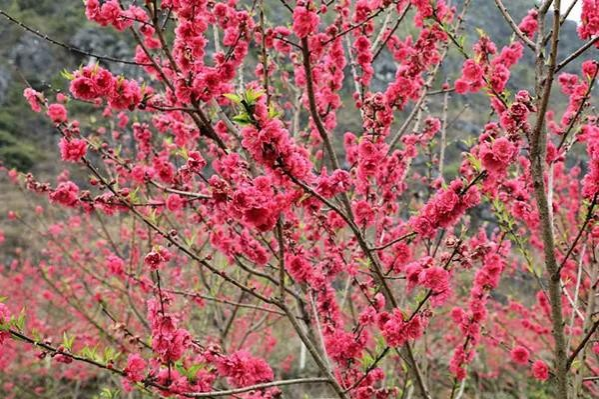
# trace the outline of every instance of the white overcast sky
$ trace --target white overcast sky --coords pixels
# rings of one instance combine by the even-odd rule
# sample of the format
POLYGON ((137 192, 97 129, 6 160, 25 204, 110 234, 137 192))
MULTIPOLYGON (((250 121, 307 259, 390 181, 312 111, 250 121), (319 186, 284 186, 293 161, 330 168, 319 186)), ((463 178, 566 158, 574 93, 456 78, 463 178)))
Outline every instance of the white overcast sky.
MULTIPOLYGON (((578 22, 580 21, 581 9, 582 2, 583 1, 579 0, 570 14, 568 18, 569 19, 578 22)), ((561 2, 561 6, 562 12, 565 12, 568 8, 575 0, 562 0, 561 2)))

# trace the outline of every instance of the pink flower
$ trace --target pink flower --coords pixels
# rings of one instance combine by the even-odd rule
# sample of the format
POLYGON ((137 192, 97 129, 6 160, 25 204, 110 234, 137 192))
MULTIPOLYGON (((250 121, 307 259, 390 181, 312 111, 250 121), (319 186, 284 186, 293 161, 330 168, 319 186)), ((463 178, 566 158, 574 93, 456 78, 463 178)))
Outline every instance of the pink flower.
POLYGON ((353 204, 353 209, 356 219, 356 223, 360 226, 368 226, 374 223, 375 213, 371 206, 367 201, 361 200, 353 204))
POLYGON ((75 98, 88 101, 96 98, 97 96, 96 88, 92 80, 88 78, 84 77, 79 77, 72 80, 69 88, 71 93, 75 98))
POLYGON ((198 151, 192 151, 188 153, 187 166, 191 172, 200 172, 202 168, 206 167, 206 162, 202 156, 198 151))
POLYGON ((328 355, 337 362, 342 364, 353 360, 359 358, 364 347, 364 338, 361 339, 353 334, 342 330, 336 330, 326 334, 325 339, 326 350, 328 355))
POLYGON ((305 282, 310 280, 313 274, 313 270, 311 265, 304 257, 290 254, 286 254, 285 261, 285 265, 288 272, 293 277, 296 282, 301 283, 305 282))
POLYGON ((346 171, 342 170, 335 170, 331 176, 327 176, 324 174, 321 175, 319 179, 317 191, 322 195, 327 198, 331 198, 340 193, 345 191, 349 188, 350 176, 346 171))
POLYGON ((449 274, 446 270, 439 266, 430 268, 424 270, 422 277, 422 284, 426 287, 430 289, 434 292, 439 293, 445 291, 449 288, 449 274))
POLYGON ((61 158, 65 161, 70 162, 79 162, 86 154, 87 148, 87 144, 85 140, 75 138, 68 140, 66 138, 62 138, 59 143, 60 150, 61 154, 61 158))
POLYGON ((423 329, 419 317, 414 318, 408 322, 404 321, 404 315, 399 309, 395 309, 392 314, 384 313, 380 315, 378 323, 382 334, 390 347, 399 347, 405 344, 408 340, 420 337, 422 334, 423 329))
POLYGON ((219 373, 227 377, 232 385, 236 387, 240 387, 270 381, 274 378, 274 373, 268 364, 262 359, 254 357, 248 352, 244 350, 240 350, 218 360, 217 366, 219 373))
POLYGON ((144 259, 144 263, 148 266, 149 266, 151 270, 155 270, 159 269, 166 260, 165 259, 159 251, 154 250, 147 254, 144 259))
POLYGON ((182 328, 168 329, 170 328, 161 328, 156 331, 153 331, 152 349, 160 355, 164 361, 175 361, 180 359, 191 343, 191 336, 189 332, 182 328))
POLYGON ((127 361, 127 365, 124 370, 128 379, 133 382, 138 382, 143 380, 144 376, 144 371, 146 367, 146 363, 144 359, 138 354, 129 354, 127 361))
POLYGON ((30 88, 26 88, 23 93, 24 96, 29 103, 30 106, 34 112, 40 112, 41 110, 41 105, 43 101, 43 95, 40 93, 30 88))
POLYGON ((293 30, 299 38, 303 38, 307 36, 316 32, 319 22, 319 18, 318 14, 310 10, 304 6, 297 6, 294 11, 293 16, 293 30))
POLYGON ((515 157, 516 155, 517 149, 515 145, 505 137, 502 137, 497 139, 490 144, 486 144, 481 146, 479 154, 484 168, 489 172, 493 174, 499 175, 503 174, 515 157))
POLYGON ((124 272, 125 262, 119 257, 113 254, 110 254, 106 259, 106 263, 107 267, 111 274, 117 275, 119 276, 124 274, 124 272))
MULTIPOLYGON (((0 302, 0 324, 7 323, 10 319, 10 312, 8 308, 4 303, 0 302)), ((6 331, 0 331, 0 349, 4 343, 6 339, 10 338, 10 334, 6 331)))
POLYGON ((527 364, 529 359, 530 354, 529 352, 525 347, 521 346, 516 346, 518 347, 513 348, 510 353, 512 359, 515 363, 523 365, 527 364))
POLYGON ((582 63, 582 69, 583 73, 587 78, 591 78, 597 74, 597 70, 599 67, 599 62, 594 60, 587 60, 582 63))
POLYGON ((78 186, 74 183, 70 181, 61 182, 54 191, 49 194, 50 200, 55 203, 59 203, 66 206, 71 207, 75 206, 79 200, 79 190, 78 186))
POLYGON ((461 78, 455 81, 454 84, 455 91, 459 94, 466 94, 469 88, 469 83, 465 80, 461 78))
POLYGON ((533 363, 532 368, 532 373, 534 378, 540 381, 546 381, 549 377, 549 368, 547 364, 541 360, 538 360, 533 363))
POLYGON ((167 199, 166 202, 166 206, 169 211, 173 212, 182 209, 183 206, 185 202, 184 201, 179 195, 175 194, 170 194, 167 199))
POLYGON ((406 335, 409 339, 416 340, 420 339, 424 332, 425 324, 425 320, 421 316, 417 314, 410 321, 406 323, 405 327, 405 331, 406 335))
POLYGON ((538 28, 538 24, 537 20, 538 16, 538 11, 535 9, 531 9, 518 26, 518 28, 528 37, 532 39, 538 28))
POLYGON ((477 82, 481 80, 483 76, 483 70, 473 59, 469 59, 464 62, 462 70, 463 77, 470 82, 477 82))
POLYGON ((64 354, 56 354, 53 359, 57 362, 59 363, 68 364, 72 363, 73 361, 72 357, 64 354))
MULTIPOLYGON (((582 4, 581 23, 578 29, 579 37, 584 40, 589 39, 599 34, 599 2, 596 0, 583 0, 582 4)), ((595 41, 595 46, 599 48, 599 41, 595 41)))
POLYGON ((133 110, 142 101, 142 93, 140 88, 136 81, 130 80, 122 80, 124 81, 119 81, 109 99, 109 105, 114 109, 119 110, 126 109, 133 110))
POLYGON ((259 163, 271 169, 282 169, 299 179, 304 179, 310 172, 311 164, 307 157, 307 152, 302 148, 298 146, 290 136, 288 131, 279 119, 271 119, 265 121, 260 130, 252 126, 244 128, 241 133, 243 137, 242 144, 259 163))
POLYGON ((103 68, 97 68, 92 74, 92 78, 94 87, 98 95, 102 95, 107 96, 111 94, 114 89, 116 84, 116 80, 114 76, 107 70, 103 68))
POLYGON ((67 121, 67 111, 65 107, 61 104, 55 103, 50 105, 49 105, 48 109, 47 114, 55 124, 58 124, 63 123, 67 121))

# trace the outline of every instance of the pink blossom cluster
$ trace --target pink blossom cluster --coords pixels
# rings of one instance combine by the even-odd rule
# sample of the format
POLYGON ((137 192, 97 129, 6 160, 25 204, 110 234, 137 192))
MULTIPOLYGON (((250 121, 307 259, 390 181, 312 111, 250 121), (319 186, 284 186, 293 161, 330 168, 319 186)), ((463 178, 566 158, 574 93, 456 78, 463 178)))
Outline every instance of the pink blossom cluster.
MULTIPOLYGON (((388 106, 392 108, 403 109, 405 105, 408 101, 417 99, 420 91, 424 83, 422 76, 423 72, 440 61, 439 44, 448 40, 447 35, 438 25, 434 25, 430 28, 424 28, 421 32, 419 37, 409 51, 403 51, 406 56, 396 73, 395 79, 388 87, 385 93, 385 96, 388 106)), ((430 7, 430 2, 426 1, 420 3, 427 3, 430 7)), ((443 2, 439 2, 436 4, 443 4, 443 2)))
MULTIPOLYGON (((11 317, 11 314, 8 308, 4 303, 0 302, 0 325, 4 325, 8 323, 11 317)), ((7 339, 10 338, 10 333, 3 329, 1 330, 0 331, 0 348, 3 348, 7 339)))
POLYGON ((498 96, 503 92, 510 76, 510 69, 521 58, 523 51, 523 47, 519 42, 515 42, 503 48, 499 55, 497 55, 497 46, 486 36, 482 36, 474 47, 476 59, 467 59, 464 63, 462 69, 462 76, 455 81, 455 88, 456 92, 462 94, 470 92, 475 93, 486 87, 494 94, 496 102, 498 96))
POLYGON ((165 297, 163 293, 159 293, 159 299, 152 299, 148 301, 148 319, 151 323, 152 335, 152 348, 154 352, 160 356, 162 361, 166 363, 178 360, 182 357, 184 353, 191 345, 191 335, 186 329, 177 327, 177 319, 175 315, 166 313, 169 298, 165 297))
POLYGON ((528 121, 528 117, 531 112, 536 112, 534 105, 533 106, 531 97, 527 91, 521 89, 515 96, 514 102, 509 107, 501 112, 500 121, 501 127, 505 129, 510 136, 517 137, 520 132, 528 133, 531 129, 530 125, 528 121))
POLYGON ((162 247, 158 247, 152 251, 147 254, 144 259, 144 263, 153 271, 160 269, 162 266, 170 261, 172 257, 172 255, 167 249, 162 247))
POLYGON ((105 1, 97 0, 85 0, 86 11, 85 12, 88 19, 97 23, 102 26, 106 26, 110 25, 116 29, 122 31, 132 26, 135 21, 140 22, 147 22, 147 15, 141 8, 134 5, 130 5, 127 10, 124 10, 118 0, 109 0, 105 1))
POLYGON ((458 179, 451 182, 447 189, 441 190, 424 205, 417 215, 411 218, 409 223, 416 233, 424 237, 432 237, 440 227, 446 229, 452 226, 464 213, 468 209, 478 204, 480 200, 480 193, 476 186, 470 187, 465 191, 464 182, 458 179))
POLYGON ((497 178, 505 176, 507 170, 515 159, 518 153, 518 145, 505 137, 494 138, 486 134, 480 136, 481 143, 479 146, 478 153, 483 167, 493 178, 497 178))
POLYGON ((518 26, 521 32, 529 38, 533 38, 538 28, 538 11, 535 9, 530 9, 527 14, 522 20, 518 26))
POLYGON ((585 101, 588 99, 589 85, 588 79, 592 79, 596 77, 598 66, 597 61, 590 60, 583 63, 582 66, 583 79, 579 79, 578 75, 567 73, 563 73, 558 76, 558 82, 560 85, 562 93, 568 96, 568 106, 561 119, 561 126, 555 129, 559 133, 566 129, 579 112, 585 101))
POLYGON ((273 189, 273 182, 268 176, 263 176, 255 179, 252 183, 242 184, 231 194, 231 200, 226 210, 236 217, 249 225, 262 231, 267 231, 273 228, 281 211, 286 203, 284 194, 276 195, 273 189))
POLYGON ((599 2, 596 0, 582 0, 581 24, 578 29, 578 33, 581 39, 595 39, 595 47, 599 47, 599 41, 596 39, 599 34, 599 2))
POLYGON ((117 78, 104 68, 95 65, 93 66, 87 66, 75 72, 70 85, 70 92, 75 98, 83 100, 92 101, 101 98, 106 98, 110 107, 116 110, 121 110, 126 109, 133 110, 139 105, 143 97, 143 93, 136 80, 128 80, 121 78, 117 78))
POLYGON ((288 174, 294 177, 302 180, 306 178, 310 175, 312 166, 304 149, 296 145, 280 120, 274 119, 266 119, 267 117, 257 112, 255 113, 257 120, 261 121, 258 126, 249 126, 243 129, 241 133, 243 137, 242 145, 247 149, 257 162, 266 167, 272 171, 276 171, 280 176, 288 174))
POLYGON ((300 38, 304 38, 317 32, 318 25, 320 19, 317 13, 313 9, 314 7, 310 1, 306 1, 304 5, 303 2, 298 2, 298 4, 295 8, 293 14, 293 32, 300 38))
POLYGON ((416 315, 410 319, 406 317, 402 311, 395 309, 392 314, 385 313, 381 313, 378 318, 377 323, 387 343, 391 347, 400 347, 410 340, 418 340, 422 335, 426 324, 426 320, 422 319, 420 315, 416 315))
POLYGON ((219 357, 216 361, 216 365, 220 374, 226 377, 233 386, 240 387, 270 381, 274 378, 274 374, 271 368, 263 359, 255 357, 245 350, 240 350, 227 356, 219 357))
POLYGON ((482 259, 482 267, 476 271, 474 278, 473 285, 470 292, 469 311, 459 308, 454 308, 451 314, 452 318, 459 326, 465 340, 460 342, 455 350, 452 358, 450 362, 450 371, 455 375, 458 380, 464 379, 466 374, 465 366, 469 364, 473 359, 478 345, 481 339, 481 328, 488 315, 487 304, 489 297, 489 292, 497 287, 500 278, 505 266, 504 261, 501 256, 491 249, 482 259))
POLYGON ((589 123, 582 126, 580 135, 578 140, 586 142, 589 167, 588 173, 584 177, 582 183, 583 187, 582 188, 583 194, 586 198, 593 199, 599 194, 599 126, 593 123, 589 123))

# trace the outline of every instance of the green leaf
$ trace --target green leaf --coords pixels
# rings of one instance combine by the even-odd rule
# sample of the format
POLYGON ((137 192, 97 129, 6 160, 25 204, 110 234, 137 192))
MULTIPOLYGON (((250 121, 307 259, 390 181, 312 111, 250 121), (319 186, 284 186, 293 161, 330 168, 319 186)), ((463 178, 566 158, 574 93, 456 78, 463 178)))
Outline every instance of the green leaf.
POLYGON ((118 389, 112 390, 108 388, 102 388, 101 392, 97 398, 102 399, 117 399, 119 396, 120 391, 118 389))
POLYGON ((264 91, 260 90, 255 90, 251 88, 248 88, 244 94, 244 96, 245 100, 251 105, 252 105, 260 98, 265 94, 264 91))
POLYGON ((384 351, 387 345, 386 344, 385 338, 381 335, 376 338, 376 342, 375 351, 381 353, 384 351))
POLYGON ((361 362, 361 365, 364 370, 368 369, 373 363, 375 359, 367 352, 366 352, 362 358, 360 362, 361 362))
POLYGON ((240 104, 241 102, 241 98, 239 95, 231 93, 226 93, 228 94, 223 94, 224 97, 228 99, 232 102, 236 104, 240 104))
POLYGON ((116 350, 111 347, 106 347, 108 348, 105 348, 103 356, 103 361, 108 362, 115 361, 120 354, 116 350))
POLYGON ((156 222, 157 216, 156 209, 152 209, 149 213, 148 218, 149 221, 155 224, 156 222))
POLYGON ((62 77, 68 80, 72 80, 76 77, 73 74, 66 69, 63 69, 60 74, 61 74, 62 77))
POLYGON ((23 331, 24 330, 25 322, 25 309, 22 309, 19 316, 18 317, 15 322, 15 326, 19 331, 23 331))
POLYGON ((191 247, 195 241, 197 236, 196 232, 195 232, 190 236, 185 236, 184 238, 185 244, 189 247, 191 247))
POLYGON ((42 337, 40 333, 37 329, 32 329, 30 333, 33 339, 37 342, 41 341, 42 337))
POLYGON ((475 171, 479 172, 482 168, 482 166, 481 161, 472 154, 468 153, 467 152, 466 157, 475 171))
POLYGON ((232 120, 242 126, 250 125, 252 121, 249 115, 245 113, 243 113, 233 117, 232 120))
POLYGON ((139 197, 138 192, 139 194, 139 187, 136 187, 134 190, 129 193, 129 196, 128 196, 131 203, 134 204, 138 203, 139 197))
POLYGON ((280 112, 272 105, 270 105, 268 109, 268 115, 270 119, 274 119, 280 116, 281 116, 281 112, 280 112))
POLYGON ((177 152, 183 159, 187 161, 189 157, 188 152, 186 147, 182 147, 184 148, 180 148, 177 152))
POLYGON ((63 334, 63 339, 62 346, 66 349, 70 351, 72 351, 72 349, 75 337, 69 337, 67 333, 65 331, 63 334))
POLYGON ((194 365, 193 365, 187 370, 190 375, 195 378, 197 372, 205 368, 205 365, 203 364, 196 364, 194 365))

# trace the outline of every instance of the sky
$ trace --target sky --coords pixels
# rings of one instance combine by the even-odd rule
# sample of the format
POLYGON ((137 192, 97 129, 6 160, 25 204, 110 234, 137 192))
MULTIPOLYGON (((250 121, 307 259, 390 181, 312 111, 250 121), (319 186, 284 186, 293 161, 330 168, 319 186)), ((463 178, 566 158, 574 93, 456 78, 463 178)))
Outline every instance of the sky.
MULTIPOLYGON (((580 22, 581 9, 582 1, 578 0, 577 4, 574 7, 568 18, 569 19, 578 22, 580 22)), ((575 0, 562 0, 560 4, 561 6, 562 13, 566 11, 568 8, 575 0)))

